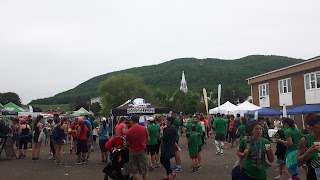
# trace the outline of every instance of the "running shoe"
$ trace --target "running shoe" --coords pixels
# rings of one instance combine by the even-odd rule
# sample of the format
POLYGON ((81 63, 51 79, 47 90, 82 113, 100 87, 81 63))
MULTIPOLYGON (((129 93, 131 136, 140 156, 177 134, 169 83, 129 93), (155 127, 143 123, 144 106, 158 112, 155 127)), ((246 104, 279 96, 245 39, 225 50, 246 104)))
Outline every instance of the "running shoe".
POLYGON ((82 164, 86 164, 87 163, 86 160, 82 160, 82 164))
POLYGON ((74 164, 81 165, 82 164, 81 160, 76 160, 78 161, 74 164))
POLYGON ((279 175, 274 178, 280 180, 282 179, 281 175, 279 175))
POLYGON ((174 166, 171 168, 172 170, 177 168, 176 164, 175 166, 174 166))
POLYGON ((70 148, 69 153, 72 154, 72 148, 70 148))
POLYGON ((220 155, 220 152, 218 151, 217 150, 216 155, 220 155))
POLYGON ((149 171, 152 171, 157 169, 153 166, 150 166, 149 169, 149 171))
POLYGON ((157 161, 154 165, 155 169, 156 168, 160 167, 160 163, 158 162, 157 161))
POLYGON ((67 166, 69 164, 62 162, 64 163, 60 163, 60 166, 67 166))
POLYGON ((196 173, 199 172, 195 169, 193 169, 189 172, 194 173, 196 173))
POLYGON ((86 161, 89 161, 89 156, 87 156, 86 159, 86 161))
POLYGON ((197 170, 200 169, 202 168, 200 167, 202 166, 198 165, 197 170))
POLYGON ((279 166, 277 166, 274 171, 277 171, 275 172, 279 171, 279 166))
POLYGON ((182 168, 180 167, 175 168, 177 169, 173 169, 173 172, 178 173, 176 172, 181 172, 182 170, 182 168))
POLYGON ((40 161, 41 159, 40 158, 36 158, 36 161, 40 161))
POLYGON ((50 160, 52 160, 54 156, 53 155, 49 156, 48 160, 49 159, 50 160))
POLYGON ((223 155, 224 154, 223 151, 222 149, 220 154, 223 155))
POLYGON ((36 157, 35 159, 33 156, 32 161, 36 161, 36 157))
POLYGON ((176 178, 177 174, 174 174, 170 180, 174 180, 176 178))

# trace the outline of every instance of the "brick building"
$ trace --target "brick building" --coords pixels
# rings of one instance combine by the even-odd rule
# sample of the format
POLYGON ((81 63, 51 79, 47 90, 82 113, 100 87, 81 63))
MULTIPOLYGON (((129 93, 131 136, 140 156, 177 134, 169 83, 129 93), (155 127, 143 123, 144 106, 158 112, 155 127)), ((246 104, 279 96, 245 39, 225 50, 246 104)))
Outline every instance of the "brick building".
MULTIPOLYGON (((286 106, 287 110, 297 107, 307 105, 320 105, 320 56, 318 56, 293 65, 273 71, 249 78, 247 79, 249 84, 251 85, 251 93, 253 101, 253 104, 257 105, 261 107, 265 107, 278 110, 282 110, 284 103, 286 106)), ((300 115, 292 116, 292 117, 300 129, 302 128, 302 118, 300 115)))

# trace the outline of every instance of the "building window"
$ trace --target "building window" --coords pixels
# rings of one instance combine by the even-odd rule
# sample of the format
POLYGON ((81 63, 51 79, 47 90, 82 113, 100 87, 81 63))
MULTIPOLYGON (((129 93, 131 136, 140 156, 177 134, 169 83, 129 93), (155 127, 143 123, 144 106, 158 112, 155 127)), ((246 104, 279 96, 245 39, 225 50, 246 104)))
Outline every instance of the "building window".
POLYGON ((290 93, 292 92, 291 83, 291 79, 289 78, 287 79, 285 79, 279 80, 279 92, 282 94, 290 93))
POLYGON ((264 84, 260 84, 259 87, 259 97, 264 97, 269 95, 269 88, 268 83, 264 84))
POLYGON ((305 89, 309 90, 310 89, 320 89, 320 72, 313 72, 315 73, 310 73, 305 75, 305 89))

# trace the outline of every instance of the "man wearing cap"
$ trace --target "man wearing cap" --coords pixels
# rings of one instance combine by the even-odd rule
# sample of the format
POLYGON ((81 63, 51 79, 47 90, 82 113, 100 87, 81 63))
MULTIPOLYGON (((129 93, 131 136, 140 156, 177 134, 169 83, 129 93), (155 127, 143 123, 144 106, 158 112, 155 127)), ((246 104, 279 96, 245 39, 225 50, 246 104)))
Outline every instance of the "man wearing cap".
MULTIPOLYGON (((175 172, 179 172, 182 171, 181 164, 181 160, 179 152, 179 150, 180 149, 176 148, 175 157, 176 164, 173 168, 174 173, 175 172)), ((178 111, 173 111, 172 113, 172 117, 175 119, 173 124, 174 126, 177 130, 177 131, 178 132, 180 124, 180 120, 179 118, 178 111)), ((177 133, 176 138, 176 143, 179 144, 179 137, 178 133, 177 133)))
POLYGON ((147 151, 149 162, 150 167, 149 168, 150 171, 155 170, 155 155, 157 147, 157 138, 159 134, 158 131, 157 127, 154 123, 154 119, 153 117, 149 117, 148 119, 147 117, 147 130, 149 134, 150 138, 150 141, 146 144, 147 148, 147 151))
POLYGON ((147 180, 148 176, 149 165, 146 151, 146 143, 150 142, 150 137, 148 132, 146 128, 140 125, 139 124, 139 117, 137 116, 132 116, 130 120, 130 122, 132 126, 126 133, 126 145, 130 147, 129 152, 129 166, 130 172, 133 176, 134 180, 139 180, 139 174, 142 174, 143 180, 147 180))

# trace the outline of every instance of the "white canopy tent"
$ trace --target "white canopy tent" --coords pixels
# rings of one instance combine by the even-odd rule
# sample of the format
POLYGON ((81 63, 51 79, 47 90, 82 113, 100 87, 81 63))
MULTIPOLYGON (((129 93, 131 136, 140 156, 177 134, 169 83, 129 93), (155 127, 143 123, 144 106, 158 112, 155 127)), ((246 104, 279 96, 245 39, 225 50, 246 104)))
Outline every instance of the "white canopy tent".
MULTIPOLYGON (((219 108, 221 114, 229 114, 230 110, 236 107, 237 107, 237 106, 233 104, 228 101, 226 102, 220 106, 220 110, 219 108)), ((218 107, 214 108, 209 110, 209 114, 217 114, 218 112, 218 107)))
POLYGON ((255 105, 247 101, 245 101, 229 111, 234 114, 241 114, 239 115, 244 116, 244 112, 245 113, 249 111, 258 110, 256 109, 261 109, 261 107, 255 105))

